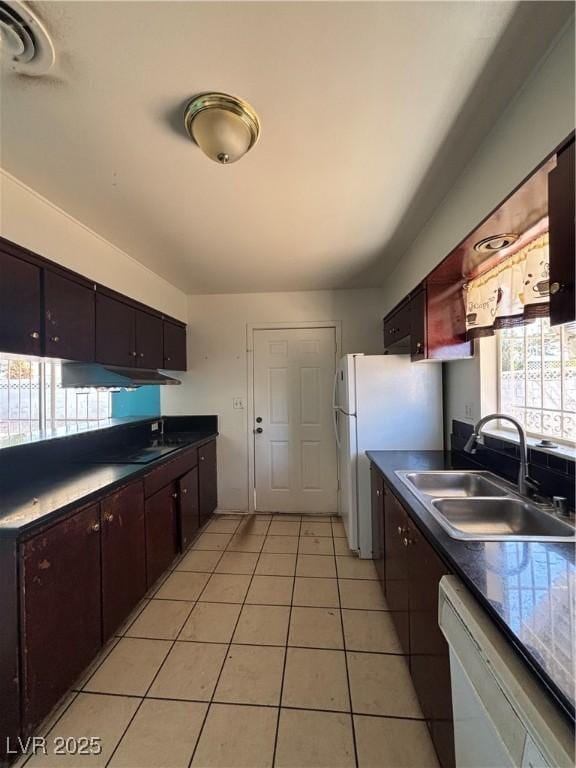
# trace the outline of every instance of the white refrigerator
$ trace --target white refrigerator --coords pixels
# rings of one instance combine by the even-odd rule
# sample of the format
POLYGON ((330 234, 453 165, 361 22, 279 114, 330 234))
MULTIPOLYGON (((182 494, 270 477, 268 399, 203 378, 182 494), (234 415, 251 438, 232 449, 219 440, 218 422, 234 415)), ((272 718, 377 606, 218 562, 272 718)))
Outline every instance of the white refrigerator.
POLYGON ((368 450, 443 450, 442 367, 435 363, 412 363, 408 355, 375 355, 349 354, 341 358, 335 374, 333 401, 334 425, 338 451, 339 492, 338 509, 346 531, 349 547, 362 558, 372 558, 372 531, 370 478, 369 461, 364 453, 368 450))

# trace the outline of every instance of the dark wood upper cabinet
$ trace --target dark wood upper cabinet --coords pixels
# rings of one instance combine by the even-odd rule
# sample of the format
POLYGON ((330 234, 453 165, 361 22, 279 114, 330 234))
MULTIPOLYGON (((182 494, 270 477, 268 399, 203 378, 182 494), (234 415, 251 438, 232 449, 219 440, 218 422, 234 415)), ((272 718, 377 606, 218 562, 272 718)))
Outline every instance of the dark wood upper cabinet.
POLYGON ((134 367, 136 359, 135 336, 135 312, 134 308, 114 298, 101 294, 96 294, 96 361, 104 364, 129 367, 134 367))
POLYGON ((199 488, 199 513, 200 525, 203 525, 213 513, 217 506, 217 465, 216 442, 217 441, 213 440, 198 448, 199 488))
POLYGON ((186 327, 166 320, 163 321, 164 344, 164 357, 163 368, 170 370, 186 371, 187 367, 186 327))
POLYGON ((140 310, 135 310, 135 348, 137 355, 135 363, 137 367, 152 369, 162 368, 164 359, 163 346, 163 323, 162 318, 140 310))
POLYGON ((0 250, 0 351, 30 355, 40 355, 42 348, 41 303, 41 269, 37 266, 0 250))
POLYGON ((24 733, 29 734, 74 682, 98 651, 101 645, 100 544, 100 525, 99 504, 84 509, 25 541, 22 546, 20 597, 21 605, 23 711, 24 733))
POLYGON ((136 481, 101 501, 102 593, 102 632, 104 641, 110 638, 114 632, 122 623, 146 592, 146 572, 144 504, 144 491, 142 481, 136 481))
POLYGON ((573 321, 575 317, 575 267, 576 257, 575 234, 575 212, 576 208, 575 191, 575 144, 573 140, 557 154, 557 166, 548 175, 549 252, 550 256, 550 325, 555 325, 573 321))
POLYGON ((200 523, 199 518, 199 493, 198 468, 194 467, 178 480, 179 516, 179 536, 180 550, 183 551, 191 542, 194 535, 199 528, 200 523))
POLYGON ((426 288, 423 284, 411 297, 409 306, 410 308, 410 352, 412 361, 426 360, 427 354, 427 295, 426 288))
POLYGON ((176 512, 176 502, 178 495, 176 483, 170 483, 145 500, 146 549, 147 587, 152 586, 171 563, 177 551, 176 512))
POLYGON ((93 288, 49 270, 44 270, 44 304, 45 356, 92 363, 95 358, 95 292, 93 288))

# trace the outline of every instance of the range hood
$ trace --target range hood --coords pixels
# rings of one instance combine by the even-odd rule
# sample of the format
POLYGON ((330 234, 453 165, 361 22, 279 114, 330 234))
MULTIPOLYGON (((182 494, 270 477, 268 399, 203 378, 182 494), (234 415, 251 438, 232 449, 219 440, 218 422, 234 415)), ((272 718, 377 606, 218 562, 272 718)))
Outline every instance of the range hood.
POLYGON ((155 370, 150 370, 113 366, 106 366, 95 363, 84 363, 66 362, 61 365, 61 387, 66 388, 135 388, 146 385, 179 385, 182 381, 170 377, 155 370))

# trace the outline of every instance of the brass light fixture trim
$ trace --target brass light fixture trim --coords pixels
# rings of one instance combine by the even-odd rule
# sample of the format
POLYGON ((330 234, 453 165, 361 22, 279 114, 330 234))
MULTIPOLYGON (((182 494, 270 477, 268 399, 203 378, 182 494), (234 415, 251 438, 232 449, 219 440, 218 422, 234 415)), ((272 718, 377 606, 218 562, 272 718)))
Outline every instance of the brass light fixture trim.
POLYGON ((481 253, 490 253, 502 250, 508 247, 518 240, 519 235, 514 233, 503 233, 505 234, 492 235, 477 242, 474 246, 474 250, 481 253))
MULTIPOLYGON (((250 140, 246 152, 250 150, 257 141, 260 133, 260 122, 258 116, 252 106, 242 99, 231 95, 219 92, 207 92, 195 96, 187 105, 184 112, 184 121, 186 130, 191 140, 199 146, 193 132, 193 122, 198 115, 206 110, 216 109, 227 111, 237 116, 249 132, 250 140)), ((220 152, 217 157, 217 161, 223 164, 229 163, 230 158, 226 152, 220 152)))

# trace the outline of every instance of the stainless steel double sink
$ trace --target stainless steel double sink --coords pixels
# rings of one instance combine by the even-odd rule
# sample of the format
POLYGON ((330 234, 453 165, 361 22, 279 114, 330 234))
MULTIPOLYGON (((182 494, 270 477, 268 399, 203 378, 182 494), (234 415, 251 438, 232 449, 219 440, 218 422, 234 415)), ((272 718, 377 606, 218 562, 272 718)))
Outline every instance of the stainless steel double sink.
POLYGON ((575 529, 571 522, 556 516, 550 507, 536 503, 519 495, 509 484, 487 471, 396 471, 397 475, 418 498, 453 539, 473 541, 531 541, 576 542, 575 529))

